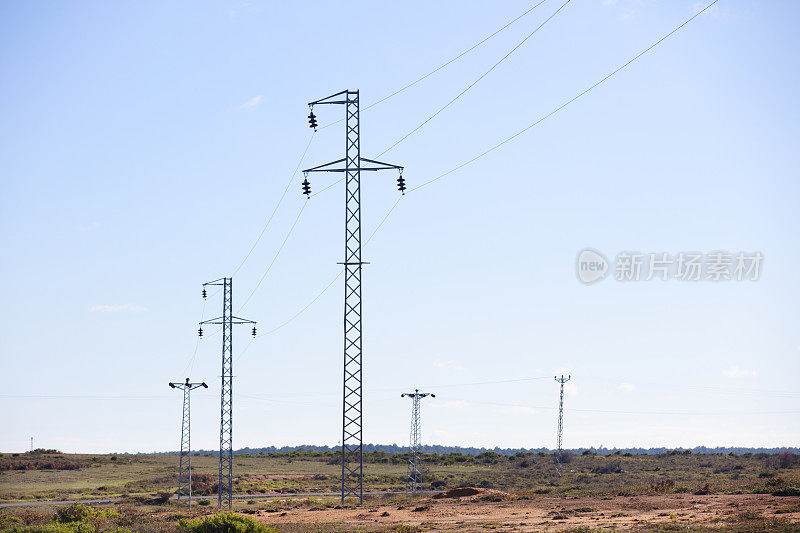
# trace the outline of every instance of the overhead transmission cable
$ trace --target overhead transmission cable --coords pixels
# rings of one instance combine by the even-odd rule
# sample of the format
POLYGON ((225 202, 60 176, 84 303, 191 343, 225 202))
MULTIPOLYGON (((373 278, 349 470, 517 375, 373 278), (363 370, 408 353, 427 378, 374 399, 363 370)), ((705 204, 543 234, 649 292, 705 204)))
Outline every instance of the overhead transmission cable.
POLYGON ((488 149, 474 157, 448 171, 409 190, 411 192, 426 186, 472 163, 494 151, 528 131, 543 122, 604 83, 646 54, 716 4, 720 0, 713 0, 712 2, 659 39, 651 45, 620 66, 597 82, 587 88, 563 103, 553 110, 539 118, 533 123, 488 149))
MULTIPOLYGON (((518 21, 548 0, 541 0, 491 34, 472 46, 428 73, 388 95, 369 105, 363 109, 366 110, 376 106, 395 96, 421 82, 459 59, 480 46, 518 21)), ((300 160, 275 207, 266 222, 257 238, 244 258, 233 272, 234 276, 237 273, 248 259, 260 241, 269 226, 288 191, 301 164, 314 138, 313 133, 300 159, 300 160)), ((537 31, 544 23, 530 34, 510 52, 477 80, 454 99, 445 106, 446 108, 456 100, 490 72, 537 31)), ((311 195, 311 197, 315 196, 338 184, 342 180, 340 179, 311 195)), ((323 129, 343 121, 341 119, 320 128, 323 129)), ((556 14, 554 13, 545 22, 545 23, 556 14)), ((444 109, 443 108, 436 112, 434 116, 444 109)), ((426 123, 431 120, 433 116, 424 122, 426 123)), ((416 129, 421 128, 424 124, 419 125, 416 129)), ((566 0, 565 5, 572 0, 566 0)), ((406 137, 415 132, 411 131, 406 137)), ((395 144, 401 143, 404 138, 395 144)), ((387 151, 395 146, 388 148, 387 151)))
MULTIPOLYGON (((487 70, 454 97, 398 140, 380 153, 377 157, 382 156, 404 141, 423 127, 459 99, 493 71, 497 67, 509 57, 534 35, 563 9, 572 0, 566 0, 563 4, 538 26, 518 43, 507 53, 497 61, 487 70)), ((342 177, 322 189, 311 195, 312 197, 323 193, 332 187, 343 181, 346 178, 342 177)), ((530 9, 534 9, 547 0, 543 0, 530 9)))
MULTIPOLYGON (((341 270, 313 299, 293 315, 283 322, 274 328, 266 332, 265 335, 269 335, 276 332, 296 319, 321 298, 328 289, 342 276, 343 272, 341 270)), ((398 199, 387 212, 368 238, 365 242, 365 246, 369 243, 403 198, 401 195, 398 199)))
MULTIPOLYGON (((194 350, 192 355, 189 361, 183 370, 181 374, 183 375, 187 374, 187 370, 193 370, 194 363, 196 358, 200 343, 200 337, 197 337, 194 350)), ((205 318, 206 299, 203 299, 203 304, 201 313, 201 317, 199 322, 202 322, 205 318)))
MULTIPOLYGON (((410 189, 409 193, 415 191, 447 176, 467 166, 494 151, 540 124, 580 98, 584 96, 626 68, 691 22, 716 4, 720 0, 713 1, 641 52, 600 80, 575 96, 560 105, 528 126, 474 157, 443 173, 430 180, 410 189)), ((321 292, 297 313, 266 334, 272 333, 282 328, 297 318, 319 299, 341 275, 336 276, 321 292)), ((397 205, 397 201, 383 218, 379 226, 382 226, 397 205)), ((323 192, 334 185, 335 183, 319 191, 315 195, 323 192)), ((374 237, 377 227, 367 242, 374 237)))
POLYGON ((274 256, 272 260, 252 291, 238 309, 239 312, 245 307, 258 289, 274 265, 278 257, 284 248, 287 242, 298 222, 307 204, 306 200, 302 206, 290 228, 274 256))
MULTIPOLYGON (((541 0, 529 8, 497 30, 473 45, 431 71, 395 91, 364 107, 361 111, 366 111, 388 100, 414 86, 453 63, 482 45, 505 30, 524 17, 548 0, 541 0)), ((345 119, 340 119, 319 128, 324 129, 339 123, 345 119)))
POLYGON ((243 259, 232 273, 233 276, 238 273, 242 267, 249 258, 270 225, 290 188, 296 176, 315 137, 315 132, 313 132, 304 150, 279 199, 255 241, 243 259))
MULTIPOLYGON (((778 415, 800 413, 798 410, 779 410, 757 411, 638 411, 624 410, 602 409, 571 408, 567 411, 594 413, 612 414, 647 415, 665 415, 688 416, 727 416, 750 415, 778 415)), ((558 410, 558 407, 548 406, 533 406, 520 404, 479 401, 473 400, 454 399, 451 401, 460 401, 483 405, 507 407, 512 407, 553 411, 558 410)))
POLYGON ((387 148, 377 156, 379 158, 394 148, 423 127, 460 98, 487 76, 497 67, 521 47, 564 8, 572 1, 570 0, 565 0, 557 9, 538 26, 517 44, 505 55, 496 62, 487 70, 443 106, 387 148))

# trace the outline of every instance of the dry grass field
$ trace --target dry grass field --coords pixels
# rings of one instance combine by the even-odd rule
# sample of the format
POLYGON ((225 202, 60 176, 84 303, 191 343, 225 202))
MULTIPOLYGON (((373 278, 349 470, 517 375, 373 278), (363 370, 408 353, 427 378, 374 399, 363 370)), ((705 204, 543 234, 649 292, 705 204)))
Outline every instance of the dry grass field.
POLYGON ((406 456, 378 452, 365 454, 365 491, 371 492, 362 506, 323 494, 337 491, 340 467, 334 454, 319 452, 235 456, 235 511, 253 523, 213 527, 202 523, 202 518, 216 513, 216 456, 193 456, 194 493, 198 498, 191 514, 167 498, 176 488, 176 455, 80 455, 41 453, 4 454, 0 459, 0 528, 4 531, 63 533, 89 533, 137 531, 254 531, 253 526, 268 531, 584 531, 625 529, 654 531, 800 531, 800 457, 793 455, 696 455, 680 452, 655 455, 570 455, 561 480, 554 477, 552 456, 540 454, 501 455, 489 452, 476 456, 453 454, 425 456, 423 493, 412 497, 392 492, 404 490, 406 456), (111 501, 91 504, 72 522, 59 517, 68 504, 47 502, 98 499, 111 501))

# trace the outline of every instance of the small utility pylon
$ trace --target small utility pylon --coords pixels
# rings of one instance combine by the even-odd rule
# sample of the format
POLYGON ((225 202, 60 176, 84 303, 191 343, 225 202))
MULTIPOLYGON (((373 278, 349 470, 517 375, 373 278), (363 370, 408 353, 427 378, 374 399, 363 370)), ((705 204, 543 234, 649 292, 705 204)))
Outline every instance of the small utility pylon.
POLYGON ((412 416, 410 436, 410 453, 408 469, 407 486, 407 492, 413 494, 417 491, 420 480, 420 474, 419 469, 420 465, 419 450, 421 443, 421 420, 420 403, 421 399, 427 396, 435 398, 435 394, 429 393, 422 393, 416 388, 414 393, 403 393, 400 397, 408 397, 412 399, 412 416))
POLYGON ((232 368, 233 358, 232 338, 234 324, 253 324, 252 335, 256 335, 255 321, 239 318, 232 315, 232 278, 221 278, 211 282, 203 283, 202 297, 207 298, 206 286, 223 286, 223 316, 201 322, 198 331, 199 337, 203 335, 202 325, 209 324, 222 325, 222 363, 221 386, 220 441, 219 464, 218 506, 222 507, 223 499, 227 500, 228 507, 232 508, 233 476, 233 374, 232 368))
POLYGON ((554 378, 560 385, 559 409, 557 435, 557 449, 555 457, 556 469, 556 474, 560 479, 562 467, 562 455, 563 419, 564 384, 571 379, 571 376, 567 376, 566 379, 563 375, 559 377, 554 375, 554 378))
POLYGON ((405 181, 402 175, 403 167, 360 157, 359 92, 346 90, 310 103, 309 126, 316 131, 318 123, 312 109, 315 105, 336 104, 345 105, 345 156, 335 161, 304 170, 303 193, 310 197, 312 188, 307 175, 313 172, 327 172, 344 173, 345 185, 345 254, 343 262, 345 273, 343 402, 342 425, 342 451, 341 502, 349 495, 355 496, 363 504, 363 410, 362 393, 363 389, 362 370, 362 264, 361 247, 361 202, 360 171, 399 170, 398 188, 404 195, 405 181))
POLYGON ((182 494, 186 492, 189 510, 191 507, 191 451, 190 428, 190 391, 200 387, 209 388, 205 382, 199 383, 191 383, 188 377, 184 383, 176 382, 170 382, 169 387, 183 389, 183 409, 181 433, 181 442, 178 479, 177 506, 180 507, 182 494))

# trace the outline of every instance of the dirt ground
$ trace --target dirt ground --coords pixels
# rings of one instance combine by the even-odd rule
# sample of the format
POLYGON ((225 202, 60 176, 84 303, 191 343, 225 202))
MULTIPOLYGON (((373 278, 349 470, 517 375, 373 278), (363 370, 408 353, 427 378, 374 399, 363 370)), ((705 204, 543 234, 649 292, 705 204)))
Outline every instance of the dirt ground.
POLYGON ((585 527, 594 528, 637 529, 646 526, 690 524, 694 526, 702 524, 723 529, 744 519, 780 519, 790 523, 800 524, 800 498, 763 495, 694 495, 678 494, 618 497, 588 497, 566 498, 537 497, 530 499, 504 499, 505 494, 498 491, 480 491, 474 495, 463 497, 427 497, 414 502, 407 507, 377 500, 357 509, 294 509, 272 513, 260 510, 256 516, 261 521, 278 526, 292 524, 335 524, 369 530, 381 529, 388 530, 397 525, 420 526, 425 530, 446 531, 561 531, 585 527))

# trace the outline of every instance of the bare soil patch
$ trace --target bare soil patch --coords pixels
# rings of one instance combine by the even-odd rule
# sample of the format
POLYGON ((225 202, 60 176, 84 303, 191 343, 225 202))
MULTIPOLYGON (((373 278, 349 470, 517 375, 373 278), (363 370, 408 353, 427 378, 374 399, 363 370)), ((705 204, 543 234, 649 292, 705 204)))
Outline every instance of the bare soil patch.
POLYGON ((614 529, 645 529, 649 527, 703 525, 725 530, 745 520, 768 520, 779 519, 800 529, 800 497, 784 498, 766 495, 697 495, 677 494, 624 497, 586 497, 564 498, 540 497, 529 499, 492 501, 484 497, 496 492, 471 488, 460 488, 417 500, 411 504, 399 505, 395 502, 367 501, 362 507, 337 509, 307 508, 288 509, 281 513, 257 512, 256 517, 261 521, 278 526, 313 524, 337 524, 346 530, 389 531, 398 526, 417 526, 426 531, 562 531, 581 528, 614 529))

